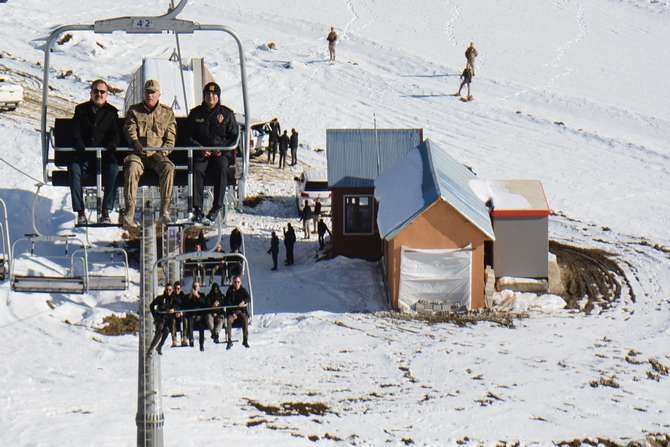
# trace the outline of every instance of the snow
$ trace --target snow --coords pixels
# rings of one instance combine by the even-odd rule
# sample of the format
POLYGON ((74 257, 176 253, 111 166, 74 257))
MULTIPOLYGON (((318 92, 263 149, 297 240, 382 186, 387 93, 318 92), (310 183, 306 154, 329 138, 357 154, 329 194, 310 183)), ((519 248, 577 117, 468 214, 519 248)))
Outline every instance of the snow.
MULTIPOLYGON (((405 445, 452 445, 467 436, 471 445, 519 440, 524 446, 598 435, 624 442, 653 433, 670 433, 670 378, 649 379, 650 358, 670 366, 670 234, 667 223, 670 212, 670 107, 670 59, 663 43, 670 41, 668 1, 626 0, 498 1, 429 0, 386 2, 269 1, 225 2, 193 0, 180 16, 203 23, 222 23, 236 30, 244 43, 252 117, 278 117, 283 126, 301 132, 300 166, 282 172, 256 164, 250 194, 264 193, 269 199, 231 219, 242 228, 252 269, 256 304, 249 351, 236 344, 231 352, 207 342, 205 354, 191 349, 166 349, 161 358, 166 445, 197 445, 217 439, 232 445, 405 445), (315 262, 316 240, 298 240, 295 266, 270 273, 269 234, 297 221, 292 177, 304 167, 324 167, 326 128, 366 128, 377 127, 416 127, 482 178, 540 179, 554 214, 549 221, 552 240, 612 252, 631 284, 634 302, 624 286, 621 298, 611 308, 586 314, 561 309, 556 300, 507 329, 488 322, 466 327, 389 318, 378 264, 344 258, 315 262), (248 401, 277 406, 285 402, 323 402, 331 409, 323 416, 267 416, 248 401), (457 89, 466 46, 472 40, 478 49, 472 102, 463 103, 448 95, 457 89), (329 66, 325 36, 331 25, 338 31, 337 62, 329 66), (620 388, 590 384, 612 376, 620 388), (272 40, 276 50, 258 49, 272 40)), ((81 295, 14 294, 5 280, 0 286, 0 429, 3 445, 40 446, 70 445, 135 446, 138 340, 135 336, 107 337, 92 331, 106 314, 136 310, 139 274, 133 270, 131 290, 119 295, 109 292, 81 295)), ((0 196, 9 206, 12 241, 30 232, 35 178, 41 179, 38 106, 34 95, 41 82, 44 39, 55 26, 117 16, 163 14, 169 2, 119 0, 95 7, 70 0, 47 6, 39 0, 10 1, 0 4, 0 70, 9 82, 20 82, 26 90, 26 101, 16 112, 0 113, 0 196)), ((169 57, 175 44, 171 36, 77 34, 51 54, 53 94, 70 100, 68 107, 54 99, 55 114, 68 117, 74 104, 87 98, 87 81, 101 77, 124 89, 143 57, 169 57), (74 74, 57 80, 56 74, 69 70, 74 74)), ((222 98, 238 112, 242 103, 236 45, 227 37, 198 33, 180 38, 184 58, 203 57, 223 90, 222 98)), ((72 233, 69 191, 44 186, 36 206, 37 225, 44 233, 72 233)), ((38 255, 32 268, 65 267, 47 252, 38 255)), ((118 229, 92 230, 93 243, 119 239, 118 229)), ((120 94, 110 100, 122 108, 120 94)))

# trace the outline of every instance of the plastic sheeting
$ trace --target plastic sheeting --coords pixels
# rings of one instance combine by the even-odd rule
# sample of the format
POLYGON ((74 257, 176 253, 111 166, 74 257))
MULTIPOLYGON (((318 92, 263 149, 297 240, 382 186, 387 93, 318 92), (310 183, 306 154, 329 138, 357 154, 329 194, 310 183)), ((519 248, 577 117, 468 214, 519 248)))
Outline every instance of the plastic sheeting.
POLYGON ((426 301, 450 303, 454 308, 471 307, 471 269, 472 247, 469 245, 461 249, 414 249, 401 246, 399 297, 398 301, 400 309, 413 309, 419 300, 426 301))

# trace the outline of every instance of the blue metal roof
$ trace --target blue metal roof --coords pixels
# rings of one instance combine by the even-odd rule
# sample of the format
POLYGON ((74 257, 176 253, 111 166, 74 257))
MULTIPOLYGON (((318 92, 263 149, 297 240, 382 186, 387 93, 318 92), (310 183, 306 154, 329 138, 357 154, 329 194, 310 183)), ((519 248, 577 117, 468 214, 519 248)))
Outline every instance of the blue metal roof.
POLYGON ((488 209, 470 187, 469 182, 476 177, 463 165, 450 156, 445 150, 427 140, 414 151, 410 152, 393 166, 383 172, 375 181, 375 196, 379 203, 377 222, 381 237, 385 239, 391 239, 410 222, 440 198, 448 203, 490 239, 495 240, 488 209))
POLYGON ((422 129, 327 129, 327 148, 328 182, 330 188, 374 188, 374 181, 379 174, 409 152, 413 150, 422 142, 422 129))

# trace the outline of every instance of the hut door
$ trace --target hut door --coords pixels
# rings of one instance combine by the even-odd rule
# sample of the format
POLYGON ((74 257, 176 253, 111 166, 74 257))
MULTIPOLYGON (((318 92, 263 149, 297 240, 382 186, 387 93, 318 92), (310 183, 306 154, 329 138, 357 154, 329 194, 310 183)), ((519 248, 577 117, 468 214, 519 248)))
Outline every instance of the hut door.
POLYGON ((439 302, 448 304, 452 309, 471 307, 471 269, 472 247, 469 245, 461 249, 413 249, 401 246, 399 297, 398 298, 399 307, 413 309, 417 301, 439 302))

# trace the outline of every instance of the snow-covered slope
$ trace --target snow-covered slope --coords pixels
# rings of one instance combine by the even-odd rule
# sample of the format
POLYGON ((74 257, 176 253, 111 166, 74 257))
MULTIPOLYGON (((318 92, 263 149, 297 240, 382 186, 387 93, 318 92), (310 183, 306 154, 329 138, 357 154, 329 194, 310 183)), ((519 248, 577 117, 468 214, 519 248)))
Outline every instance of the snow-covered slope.
MULTIPOLYGON (((256 164, 250 193, 270 195, 270 200, 233 218, 247 237, 247 251, 252 263, 257 314, 251 333, 251 349, 227 351, 208 342, 204 355, 192 349, 166 349, 162 361, 166 445, 197 445, 217 439, 232 445, 286 446, 312 445, 311 435, 322 445, 452 445, 466 437, 488 443, 499 440, 541 444, 595 435, 619 440, 640 439, 647 433, 670 433, 670 378, 649 379, 650 358, 670 366, 670 232, 666 223, 670 213, 670 107, 669 2, 632 0, 479 1, 299 1, 293 2, 192 0, 181 16, 204 23, 222 23, 238 31, 245 46, 252 117, 279 117, 284 127, 298 129, 307 148, 299 154, 302 164, 325 165, 324 148, 327 127, 422 127, 426 135, 485 178, 530 178, 542 180, 552 209, 559 214, 550 220, 551 239, 613 252, 631 284, 636 300, 625 293, 612 309, 589 316, 579 313, 533 314, 511 330, 486 323, 464 328, 392 320, 375 313, 386 308, 377 264, 340 258, 314 263, 315 241, 299 241, 295 267, 270 273, 269 233, 297 220, 292 197, 294 170, 281 173, 256 164), (470 104, 449 95, 457 90, 466 46, 472 40, 479 50, 470 104), (253 403, 278 406, 287 402, 319 402, 329 407, 325 413, 308 416, 269 416, 253 403), (337 63, 329 66, 325 35, 331 25, 338 30, 337 63), (619 388, 590 384, 612 377, 619 388), (278 49, 264 49, 271 40, 278 49)), ((135 445, 137 336, 104 337, 91 330, 108 313, 136 309, 138 273, 133 272, 133 288, 121 296, 105 293, 77 296, 10 293, 7 282, 0 284, 0 431, 3 445, 135 445)), ((15 112, 0 114, 0 196, 10 207, 12 240, 29 231, 34 180, 13 169, 40 179, 37 92, 44 39, 54 26, 116 16, 162 14, 169 2, 116 0, 95 6, 73 1, 10 0, 0 5, 0 75, 22 82, 34 99, 15 112)), ((68 116, 68 106, 87 98, 88 81, 101 76, 123 90, 143 56, 170 56, 174 47, 173 37, 77 34, 52 54, 55 114, 68 116), (58 80, 55 75, 69 70, 74 74, 58 80)), ((204 57, 223 89, 222 98, 238 111, 242 106, 235 46, 229 37, 198 34, 180 37, 184 57, 204 57)), ((38 206, 38 224, 44 232, 71 232, 72 218, 68 191, 46 187, 38 206)), ((93 240, 118 239, 118 230, 96 231, 93 240)))

